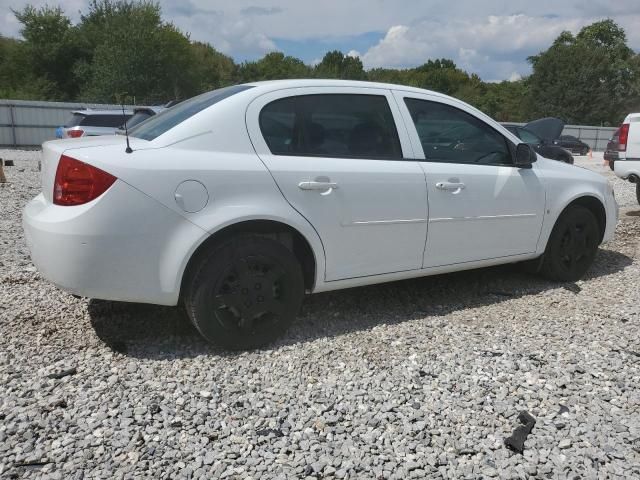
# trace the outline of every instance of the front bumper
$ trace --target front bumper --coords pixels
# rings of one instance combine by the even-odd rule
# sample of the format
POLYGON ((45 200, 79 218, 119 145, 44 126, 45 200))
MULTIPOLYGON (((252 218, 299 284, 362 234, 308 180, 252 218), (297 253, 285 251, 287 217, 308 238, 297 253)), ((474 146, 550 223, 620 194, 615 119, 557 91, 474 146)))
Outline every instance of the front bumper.
POLYGON ((205 232, 151 198, 119 180, 101 197, 85 205, 70 207, 53 205, 41 194, 26 205, 23 214, 23 226, 32 261, 44 277, 63 290, 80 296, 108 300, 174 305, 178 300, 182 271, 189 248, 200 241, 205 232))

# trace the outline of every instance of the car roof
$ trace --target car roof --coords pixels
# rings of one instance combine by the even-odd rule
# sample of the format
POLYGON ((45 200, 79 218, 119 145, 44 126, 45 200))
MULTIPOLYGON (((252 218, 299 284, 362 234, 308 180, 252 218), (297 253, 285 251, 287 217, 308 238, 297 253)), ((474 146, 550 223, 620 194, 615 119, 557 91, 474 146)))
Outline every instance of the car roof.
POLYGON ((254 82, 246 83, 246 85, 252 86, 264 91, 277 90, 287 88, 316 87, 349 87, 372 88, 377 88, 407 91, 424 94, 426 93, 443 98, 453 98, 441 93, 420 88, 397 84, 350 80, 328 79, 289 79, 287 80, 275 80, 254 82))

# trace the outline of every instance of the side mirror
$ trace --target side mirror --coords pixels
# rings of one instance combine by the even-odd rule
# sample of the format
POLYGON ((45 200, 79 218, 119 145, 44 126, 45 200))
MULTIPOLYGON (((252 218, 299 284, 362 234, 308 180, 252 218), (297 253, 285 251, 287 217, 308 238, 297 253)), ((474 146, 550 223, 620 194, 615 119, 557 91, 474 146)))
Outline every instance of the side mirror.
POLYGON ((525 143, 519 143, 516 148, 515 162, 515 166, 519 168, 532 168, 532 164, 537 160, 537 155, 531 146, 525 143))

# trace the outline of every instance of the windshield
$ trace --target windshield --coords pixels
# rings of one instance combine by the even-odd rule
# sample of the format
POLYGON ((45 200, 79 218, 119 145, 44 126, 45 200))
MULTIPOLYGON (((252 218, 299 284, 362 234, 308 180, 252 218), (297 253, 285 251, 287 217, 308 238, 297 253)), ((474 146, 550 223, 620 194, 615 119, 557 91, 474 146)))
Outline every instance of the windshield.
POLYGON ((219 89, 205 93, 182 102, 172 107, 140 124, 129 131, 129 135, 135 137, 151 141, 196 114, 230 96, 253 87, 248 85, 237 85, 219 89))
POLYGON ((520 128, 518 134, 519 132, 519 136, 525 143, 532 144, 539 144, 541 143, 541 139, 533 133, 525 128, 520 128))
POLYGON ((72 113, 70 117, 65 121, 64 126, 66 128, 68 128, 80 125, 85 116, 85 115, 78 113, 72 113))

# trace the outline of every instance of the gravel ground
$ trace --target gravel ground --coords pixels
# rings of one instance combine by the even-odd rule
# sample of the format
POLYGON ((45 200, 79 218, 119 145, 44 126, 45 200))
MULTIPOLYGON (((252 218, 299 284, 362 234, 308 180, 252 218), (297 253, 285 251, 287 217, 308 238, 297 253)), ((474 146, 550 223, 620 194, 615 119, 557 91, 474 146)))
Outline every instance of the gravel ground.
MULTIPOLYGON (((10 184, 0 185, 0 478, 6 478, 481 478, 640 478, 640 214, 631 185, 612 178, 623 210, 615 242, 602 246, 587 279, 571 284, 553 284, 508 266, 309 296, 299 317, 285 338, 271 349, 235 354, 221 352, 202 341, 179 309, 76 299, 43 281, 30 262, 20 227, 20 208, 39 191, 38 152, 0 151, 0 157, 16 159, 16 166, 5 168, 10 184), (505 448, 504 441, 518 425, 516 416, 525 409, 538 420, 520 455, 505 448)), ((611 177, 597 156, 592 162, 583 157, 577 162, 611 177)))

